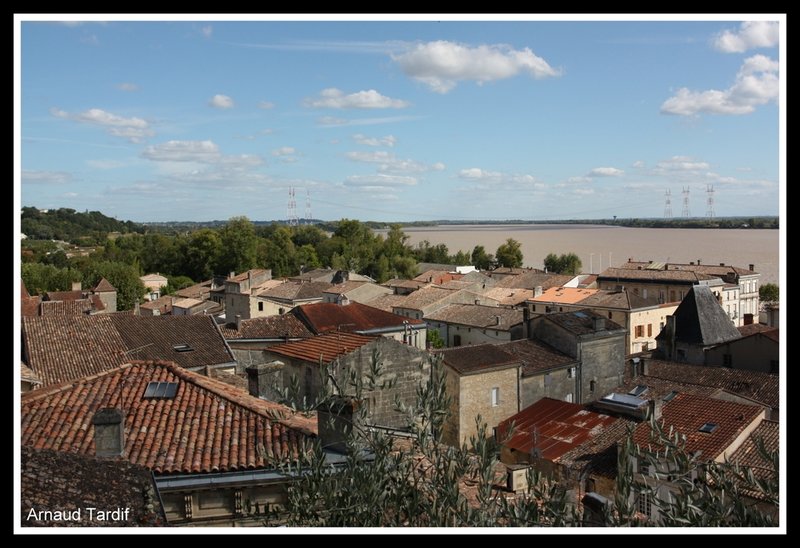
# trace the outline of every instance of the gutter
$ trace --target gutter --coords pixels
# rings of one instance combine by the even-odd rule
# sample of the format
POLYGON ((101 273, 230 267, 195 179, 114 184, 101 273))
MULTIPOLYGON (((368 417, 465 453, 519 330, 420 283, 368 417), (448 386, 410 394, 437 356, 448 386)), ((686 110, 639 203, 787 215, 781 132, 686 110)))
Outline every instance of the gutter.
POLYGON ((427 328, 427 323, 418 324, 411 324, 396 326, 359 330, 354 331, 354 333, 364 335, 381 334, 386 333, 401 332, 405 331, 406 327, 412 330, 421 330, 427 328))

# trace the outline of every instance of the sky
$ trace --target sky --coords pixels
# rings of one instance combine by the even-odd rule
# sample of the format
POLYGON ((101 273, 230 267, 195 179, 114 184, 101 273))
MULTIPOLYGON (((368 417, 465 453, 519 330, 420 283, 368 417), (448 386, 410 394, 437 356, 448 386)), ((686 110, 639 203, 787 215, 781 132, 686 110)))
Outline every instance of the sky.
POLYGON ((690 216, 706 216, 711 187, 716 216, 778 215, 780 186, 779 75, 779 23, 775 21, 217 21, 45 21, 21 21, 18 82, 20 168, 17 174, 21 206, 99 211, 125 221, 209 221, 244 215, 253 220, 287 219, 291 187, 299 218, 400 221, 517 219, 534 220, 664 217, 668 191, 673 217, 682 217, 687 188, 690 216))

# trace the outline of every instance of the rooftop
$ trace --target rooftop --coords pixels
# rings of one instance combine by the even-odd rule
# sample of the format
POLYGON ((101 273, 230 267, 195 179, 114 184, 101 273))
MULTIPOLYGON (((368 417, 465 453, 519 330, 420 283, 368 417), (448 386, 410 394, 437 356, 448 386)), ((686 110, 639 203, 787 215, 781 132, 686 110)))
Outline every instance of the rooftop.
POLYGON ((177 297, 203 299, 207 297, 212 288, 213 280, 207 280, 197 284, 175 291, 174 295, 177 297))
POLYGON ((93 291, 96 292, 115 292, 116 290, 104 276, 98 283, 95 287, 93 291))
POLYGON ((580 302, 599 291, 595 289, 574 288, 568 287, 554 287, 543 291, 542 295, 533 297, 530 301, 537 302, 550 302, 562 304, 572 304, 580 302))
POLYGON ((480 328, 489 328, 500 331, 507 331, 523 322, 523 310, 471 304, 450 304, 426 316, 426 320, 450 323, 480 328))
POLYGON ((334 331, 363 332, 380 329, 393 328, 401 331, 406 324, 415 325, 424 325, 423 320, 410 319, 366 305, 352 301, 349 305, 340 305, 333 303, 319 303, 304 305, 294 308, 291 313, 308 326, 311 331, 318 334, 334 331))
POLYGON ((313 334, 298 318, 291 314, 280 315, 241 320, 238 330, 235 323, 229 323, 219 327, 226 340, 251 339, 307 338, 311 338, 313 334))
POLYGON ((506 276, 498 281, 496 287, 516 288, 527 289, 533 289, 539 286, 545 289, 562 286, 574 278, 570 275, 563 275, 547 273, 543 273, 539 271, 530 271, 525 273, 514 276, 506 276))
POLYGON ((495 300, 504 306, 514 306, 520 304, 533 297, 534 291, 529 289, 493 287, 480 292, 485 296, 495 300))
POLYGON ((252 269, 247 271, 226 279, 227 282, 241 282, 247 280, 248 278, 252 278, 260 276, 270 272, 271 275, 271 271, 267 269, 252 269))
POLYGON ((403 302, 398 306, 405 309, 417 310, 421 310, 426 307, 453 295, 455 291, 436 287, 426 287, 417 290, 407 296, 403 302))
POLYGON ((353 333, 333 332, 301 341, 287 343, 270 347, 268 352, 313 363, 329 363, 338 357, 346 355, 373 341, 374 337, 365 336, 353 333))
POLYGON ((746 268, 723 264, 700 264, 700 260, 696 263, 668 263, 649 261, 634 261, 630 260, 622 264, 616 268, 623 269, 637 270, 641 268, 645 270, 676 270, 694 272, 705 274, 715 277, 722 277, 732 273, 739 275, 756 275, 755 271, 746 268))
POLYGON ((522 372, 523 376, 531 376, 552 369, 566 366, 571 364, 575 364, 576 360, 541 341, 530 339, 525 339, 503 343, 498 345, 501 349, 514 355, 522 364, 522 372))
POLYGON ((610 333, 621 331, 625 331, 623 327, 609 319, 593 312, 589 309, 583 309, 577 311, 547 314, 541 317, 543 321, 550 321, 573 333, 580 336, 599 332, 610 333), (594 319, 604 320, 603 327, 597 331, 594 326, 594 319))
POLYGON ((314 299, 321 300, 324 292, 331 287, 331 284, 326 282, 315 282, 311 282, 293 283, 294 282, 284 283, 259 293, 259 297, 263 297, 269 299, 284 301, 291 301, 312 300, 314 299))
POLYGON ((595 293, 580 301, 581 306, 594 307, 610 308, 626 310, 633 310, 645 308, 652 308, 660 306, 665 303, 660 303, 658 298, 654 295, 645 298, 628 290, 596 290, 595 293))
MULTIPOLYGON (((673 314, 675 321, 675 341, 688 344, 708 346, 717 344, 740 338, 740 334, 718 302, 709 287, 697 285, 691 288, 673 314)), ((662 341, 667 335, 665 329, 655 338, 662 341)))
POLYGON ((150 281, 159 282, 163 281, 166 282, 168 277, 155 273, 146 274, 139 277, 144 282, 150 281))
POLYGON ((585 443, 616 422, 615 417, 588 410, 583 405, 547 398, 544 398, 498 424, 498 438, 502 440, 510 434, 510 438, 502 442, 505 446, 527 454, 536 454, 540 458, 552 461, 556 461, 570 451, 585 443))
POLYGON ((22 506, 22 526, 37 527, 93 527, 104 526, 125 527, 166 525, 166 519, 150 472, 145 467, 118 460, 103 459, 79 454, 27 447, 22 447, 20 483, 22 506), (61 511, 82 510, 79 520, 63 520, 39 519, 45 515, 41 513, 34 519, 27 519, 31 509, 57 509, 61 511), (110 522, 93 519, 85 509, 87 506, 102 509, 126 508, 130 510, 118 520, 110 522))
POLYGON ((173 307, 182 308, 188 309, 200 305, 202 305, 204 301, 199 299, 189 298, 184 298, 173 302, 173 307))
POLYGON ((125 460, 145 467, 158 474, 183 473, 205 473, 274 468, 277 462, 296 457, 307 450, 306 443, 314 433, 309 420, 297 415, 287 407, 250 396, 227 384, 184 369, 170 362, 132 362, 97 375, 25 393, 22 397, 22 446, 90 455, 95 455, 93 416, 99 409, 116 407, 123 411, 125 430, 125 460), (178 383, 174 398, 143 398, 150 382, 178 383))
MULTIPOLYGON (((704 459, 714 460, 726 450, 746 428, 764 412, 764 408, 682 393, 680 393, 664 404, 660 421, 665 431, 669 432, 671 428, 686 437, 685 451, 692 454, 699 451, 704 459), (717 426, 709 433, 700 430, 706 423, 712 423, 717 426)), ((643 422, 634 429, 633 442, 642 447, 659 447, 659 443, 651 438, 651 430, 649 422, 643 422)))
POLYGON ((500 346, 489 344, 480 344, 482 345, 466 346, 436 351, 442 356, 443 362, 457 371, 461 375, 477 374, 520 364, 520 360, 513 354, 504 350, 500 346))
POLYGON ((323 293, 330 294, 345 294, 348 292, 358 288, 370 282, 362 281, 351 281, 347 281, 336 285, 331 285, 323 291, 323 293))
POLYGON ((394 307, 402 307, 402 303, 406 300, 406 295, 387 294, 368 301, 367 304, 372 307, 391 313, 394 307))
POLYGON ((695 284, 703 280, 707 280, 719 277, 699 272, 695 272, 675 269, 665 270, 656 270, 644 269, 640 270, 627 268, 612 267, 608 268, 598 275, 598 281, 623 281, 627 280, 636 281, 647 281, 670 282, 684 284, 695 284))
MULTIPOLYGON (((773 465, 762 456, 758 449, 758 441, 764 442, 764 448, 770 453, 779 452, 780 431, 779 423, 771 420, 763 420, 753 431, 739 448, 729 457, 729 462, 748 467, 753 471, 753 475, 757 480, 776 479, 773 465)), ((740 485, 749 496, 758 497, 759 493, 740 485)))
POLYGON ((762 324, 755 323, 736 327, 742 337, 744 337, 759 333, 778 342, 779 340, 779 328, 769 326, 762 324))

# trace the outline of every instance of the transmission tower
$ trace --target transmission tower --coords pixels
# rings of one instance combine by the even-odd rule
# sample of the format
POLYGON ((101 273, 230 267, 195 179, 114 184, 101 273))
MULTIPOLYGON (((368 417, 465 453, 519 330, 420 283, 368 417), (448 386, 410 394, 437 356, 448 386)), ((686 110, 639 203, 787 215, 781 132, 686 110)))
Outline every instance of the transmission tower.
POLYGON ((671 193, 671 189, 667 189, 665 193, 665 201, 664 218, 668 219, 672 218, 671 193))
POLYGON ((687 218, 690 216, 689 205, 689 195, 690 191, 689 187, 683 187, 682 193, 683 197, 683 202, 682 217, 687 218))
POLYGON ((305 216, 305 220, 307 224, 311 224, 312 215, 311 204, 310 192, 307 188, 306 197, 305 216))
POLYGON ((298 221, 294 187, 289 187, 289 196, 287 210, 287 222, 289 226, 298 226, 298 221))
POLYGON ((706 214, 707 218, 712 219, 715 217, 714 204, 714 189, 713 185, 709 184, 706 191, 707 193, 707 210, 706 214))

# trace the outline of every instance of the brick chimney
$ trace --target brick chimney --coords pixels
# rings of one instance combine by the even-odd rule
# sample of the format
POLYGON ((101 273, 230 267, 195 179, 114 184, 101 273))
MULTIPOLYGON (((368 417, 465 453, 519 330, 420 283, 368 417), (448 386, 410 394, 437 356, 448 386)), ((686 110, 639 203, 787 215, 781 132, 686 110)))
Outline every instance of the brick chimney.
POLYGON ((96 451, 97 457, 115 457, 123 455, 125 448, 124 421, 124 416, 121 410, 117 408, 101 408, 94 416, 92 420, 95 430, 94 434, 96 451))

